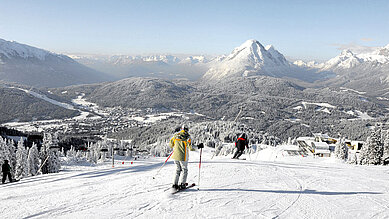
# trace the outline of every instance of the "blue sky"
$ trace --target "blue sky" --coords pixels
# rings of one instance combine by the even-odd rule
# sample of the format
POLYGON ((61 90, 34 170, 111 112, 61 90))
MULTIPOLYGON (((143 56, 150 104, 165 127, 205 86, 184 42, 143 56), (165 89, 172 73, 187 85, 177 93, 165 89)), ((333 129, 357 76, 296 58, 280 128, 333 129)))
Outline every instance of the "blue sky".
POLYGON ((145 0, 141 1, 121 0, 33 0, 0 0, 0 38, 16 41, 52 51, 62 53, 125 54, 171 53, 176 54, 208 54, 212 55, 228 53, 248 39, 256 39, 265 45, 271 44, 289 58, 325 60, 340 54, 339 48, 354 47, 375 47, 389 44, 389 0, 315 1, 280 0, 266 1, 228 1, 210 0, 206 1, 164 0, 145 0))

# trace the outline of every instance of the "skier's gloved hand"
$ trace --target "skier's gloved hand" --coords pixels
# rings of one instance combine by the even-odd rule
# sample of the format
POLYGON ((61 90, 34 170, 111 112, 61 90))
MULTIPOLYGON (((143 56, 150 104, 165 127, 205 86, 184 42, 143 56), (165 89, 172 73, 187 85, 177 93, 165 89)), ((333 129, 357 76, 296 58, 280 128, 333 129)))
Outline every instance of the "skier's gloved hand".
POLYGON ((198 149, 204 148, 204 147, 203 143, 201 143, 197 145, 198 149))

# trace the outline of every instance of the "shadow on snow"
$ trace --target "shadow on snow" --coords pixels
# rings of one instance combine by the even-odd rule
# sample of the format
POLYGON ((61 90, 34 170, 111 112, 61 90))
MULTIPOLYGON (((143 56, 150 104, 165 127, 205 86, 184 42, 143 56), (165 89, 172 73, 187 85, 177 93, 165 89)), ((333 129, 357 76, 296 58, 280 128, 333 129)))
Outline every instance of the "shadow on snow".
POLYGON ((231 188, 233 189, 201 189, 200 191, 222 192, 253 192, 270 193, 289 194, 304 194, 323 195, 350 195, 369 194, 382 194, 384 193, 376 192, 329 192, 325 191, 309 190, 288 191, 282 190, 266 190, 246 189, 235 189, 231 188))
MULTIPOLYGON (((129 167, 118 167, 107 169, 90 171, 64 177, 57 178, 55 179, 47 179, 43 177, 40 175, 38 175, 42 177, 36 178, 35 177, 27 178, 19 182, 11 183, 13 184, 7 184, 0 187, 12 187, 30 183, 37 181, 43 181, 48 183, 53 182, 76 178, 93 178, 105 176, 113 174, 131 173, 147 171, 150 171, 154 169, 158 168, 162 166, 163 162, 158 162, 158 163, 139 165, 137 165, 129 167)), ((53 175, 49 174, 45 176, 50 176, 54 177, 57 175, 53 174, 53 175)), ((166 165, 170 165, 174 162, 167 162, 166 165)))

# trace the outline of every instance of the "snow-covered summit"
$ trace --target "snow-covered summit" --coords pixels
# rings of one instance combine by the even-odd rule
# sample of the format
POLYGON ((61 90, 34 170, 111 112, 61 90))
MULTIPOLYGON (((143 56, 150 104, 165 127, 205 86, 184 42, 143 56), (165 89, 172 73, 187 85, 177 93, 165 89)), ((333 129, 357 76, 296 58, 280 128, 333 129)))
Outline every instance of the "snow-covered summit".
POLYGON ((274 76, 284 74, 290 67, 289 63, 281 53, 276 50, 273 46, 264 47, 261 43, 256 40, 247 40, 241 45, 233 50, 227 57, 220 59, 220 61, 214 61, 212 66, 204 76, 204 79, 217 80, 229 77, 238 77, 242 76, 244 77, 258 75, 265 75, 274 76))
POLYGON ((48 51, 12 41, 7 41, 0 38, 0 52, 1 74, 1 80, 23 84, 38 87, 46 86, 47 87, 57 87, 77 84, 94 83, 106 81, 110 80, 110 77, 100 72, 96 71, 78 63, 69 57, 68 56, 54 53, 48 51))
POLYGON ((378 49, 374 52, 372 53, 374 54, 386 57, 387 58, 389 58, 389 44, 384 47, 378 49))
POLYGON ((334 71, 344 69, 349 69, 360 66, 361 64, 368 65, 372 65, 372 67, 377 67, 377 65, 389 64, 389 44, 385 46, 378 48, 372 52, 359 53, 355 53, 349 50, 343 50, 340 55, 337 56, 324 63, 323 66, 318 66, 325 70, 330 70, 334 71))
POLYGON ((23 44, 13 41, 8 41, 1 39, 0 40, 0 54, 2 54, 8 58, 20 57, 25 59, 30 58, 36 58, 42 61, 45 60, 48 55, 52 55, 61 56, 63 55, 58 55, 42 49, 37 48, 23 44))
POLYGON ((203 64, 208 62, 208 59, 206 57, 201 55, 202 56, 190 56, 186 58, 181 61, 180 60, 180 64, 189 64, 191 65, 200 63, 203 64))
POLYGON ((279 63, 281 65, 289 65, 289 63, 283 55, 277 50, 275 48, 273 45, 268 45, 264 48, 266 49, 268 53, 270 53, 273 58, 275 58, 275 63, 279 63))
POLYGON ((364 61, 360 58, 350 50, 343 50, 340 55, 337 56, 333 58, 326 62, 324 67, 323 70, 326 70, 338 68, 350 68, 354 67, 363 62, 364 61))

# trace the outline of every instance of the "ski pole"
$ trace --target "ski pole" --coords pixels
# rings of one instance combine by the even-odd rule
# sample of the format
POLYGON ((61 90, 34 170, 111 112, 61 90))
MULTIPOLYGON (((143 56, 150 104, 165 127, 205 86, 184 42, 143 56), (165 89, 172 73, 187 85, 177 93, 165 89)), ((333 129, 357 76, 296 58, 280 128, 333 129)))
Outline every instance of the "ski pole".
POLYGON ((153 177, 154 180, 155 178, 164 166, 167 162, 173 153, 173 150, 165 161, 163 165, 161 166, 157 172, 153 177))
POLYGON ((200 172, 201 168, 201 164, 202 152, 202 147, 200 150, 200 154, 199 169, 199 173, 198 184, 198 188, 197 188, 199 191, 200 181, 200 176, 201 170, 200 172))

